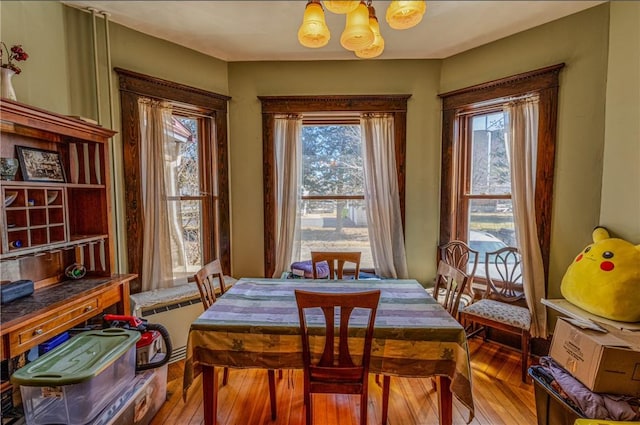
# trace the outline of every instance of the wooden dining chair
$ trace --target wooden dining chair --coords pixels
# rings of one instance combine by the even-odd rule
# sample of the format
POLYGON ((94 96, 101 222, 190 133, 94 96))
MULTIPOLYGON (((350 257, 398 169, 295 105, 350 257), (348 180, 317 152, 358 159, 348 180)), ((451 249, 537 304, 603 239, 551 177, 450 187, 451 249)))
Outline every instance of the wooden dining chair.
MULTIPOLYGON (((462 294, 459 308, 463 308, 475 301, 477 295, 474 290, 473 285, 473 281, 477 269, 479 252, 469 247, 464 241, 457 240, 453 240, 438 247, 438 262, 442 261, 466 273, 469 278, 469 281, 462 294)), ((442 294, 438 294, 439 299, 442 294)))
POLYGON ((344 279, 344 269, 345 263, 350 263, 354 264, 355 270, 354 279, 359 279, 361 252, 342 252, 312 251, 311 254, 312 262, 313 278, 318 279, 316 264, 325 261, 329 264, 329 279, 344 279))
POLYGON ((471 337, 483 330, 485 339, 487 328, 493 328, 506 332, 520 335, 521 343, 521 377, 523 382, 527 383, 527 373, 530 339, 531 313, 526 306, 524 290, 522 279, 522 260, 517 248, 509 247, 491 252, 487 252, 484 265, 487 283, 487 289, 482 299, 460 310, 460 316, 463 321, 482 326, 467 335, 471 337))
MULTIPOLYGON (((465 288, 470 282, 469 276, 461 270, 447 263, 443 260, 439 260, 434 289, 432 294, 452 317, 457 318, 458 310, 460 303, 460 299, 465 288)), ((383 375, 382 392, 382 424, 386 425, 388 416, 388 404, 391 378, 387 375, 383 375)), ((436 386, 435 380, 432 380, 432 385, 435 390, 436 386)), ((376 375, 376 381, 379 385, 379 379, 376 375)))
POLYGON ((375 318, 380 297, 380 290, 352 293, 320 293, 295 290, 295 294, 299 315, 303 352, 304 368, 304 401, 306 412, 306 424, 311 425, 313 413, 312 393, 339 394, 360 394, 360 425, 367 425, 368 389, 368 375, 375 318), (364 335, 360 332, 357 338, 364 338, 362 345, 358 344, 356 349, 348 343, 351 337, 350 318, 355 317, 366 318, 366 323, 358 322, 359 328, 366 325, 364 335), (322 353, 312 353, 310 338, 318 338, 316 331, 309 331, 309 326, 316 328, 319 322, 323 322, 325 335, 322 353), (339 323, 337 341, 335 333, 336 329, 334 322, 339 316, 339 323), (317 308, 321 309, 322 317, 319 312, 317 308), (358 358, 359 364, 353 360, 358 358))
POLYGON ((205 310, 209 308, 216 300, 217 294, 221 295, 225 293, 227 288, 225 283, 224 276, 220 262, 217 259, 207 264, 196 273, 194 277, 198 288, 203 305, 205 310))
POLYGON ((439 302, 454 318, 458 318, 458 312, 462 295, 470 280, 468 275, 460 269, 441 260, 438 265, 434 289, 432 294, 439 302))
MULTIPOLYGON (((222 269, 220 262, 216 259, 206 265, 197 272, 194 276, 200 295, 201 300, 205 311, 216 301, 217 294, 223 295, 227 290, 222 269)), ((272 419, 276 420, 276 402, 275 379, 275 374, 274 370, 269 369, 268 374, 271 414, 272 419)), ((229 371, 227 367, 224 367, 222 385, 228 384, 228 375, 229 371)))

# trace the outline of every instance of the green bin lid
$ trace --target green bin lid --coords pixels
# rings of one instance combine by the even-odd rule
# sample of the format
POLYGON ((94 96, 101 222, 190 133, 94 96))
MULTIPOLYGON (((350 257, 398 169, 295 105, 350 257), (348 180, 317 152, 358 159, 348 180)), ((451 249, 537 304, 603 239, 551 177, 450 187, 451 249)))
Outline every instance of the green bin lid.
POLYGON ((140 337, 140 332, 116 328, 103 329, 105 330, 83 332, 18 370, 11 377, 11 381, 16 384, 27 386, 58 386, 82 383, 91 379, 99 374, 117 360, 135 344, 140 337))

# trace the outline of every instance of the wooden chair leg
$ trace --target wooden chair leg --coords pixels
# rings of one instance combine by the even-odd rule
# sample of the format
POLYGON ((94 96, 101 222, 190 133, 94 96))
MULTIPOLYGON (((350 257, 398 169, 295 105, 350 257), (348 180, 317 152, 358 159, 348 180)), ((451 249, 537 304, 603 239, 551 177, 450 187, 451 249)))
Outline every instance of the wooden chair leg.
POLYGON ((368 401, 368 392, 365 387, 361 395, 360 406, 360 425, 367 425, 367 421, 368 401))
POLYGON ((388 418, 388 407, 390 388, 390 379, 391 377, 387 375, 383 375, 382 404, 382 425, 386 425, 388 418))
POLYGON ((223 375, 222 386, 223 386, 227 385, 228 381, 229 370, 228 367, 224 367, 223 371, 223 375))
POLYGON ((522 362, 521 369, 522 374, 521 378, 523 383, 527 383, 527 379, 528 361, 529 355, 530 335, 528 331, 523 331, 521 338, 521 347, 522 351, 521 364, 522 362))
POLYGON ((312 425, 312 415, 313 411, 312 404, 312 397, 310 393, 305 388, 304 399, 305 411, 305 415, 306 425, 312 425))
POLYGON ((268 377, 269 391, 270 399, 271 417, 272 421, 276 419, 276 408, 277 402, 276 398, 275 377, 275 371, 272 369, 268 369, 268 377))

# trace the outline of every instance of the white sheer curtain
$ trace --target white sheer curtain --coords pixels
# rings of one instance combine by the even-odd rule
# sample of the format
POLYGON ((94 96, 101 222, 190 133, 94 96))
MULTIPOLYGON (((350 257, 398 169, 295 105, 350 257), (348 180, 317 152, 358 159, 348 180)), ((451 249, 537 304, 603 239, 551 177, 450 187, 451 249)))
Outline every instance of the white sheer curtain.
POLYGON ((172 252, 172 233, 175 240, 175 227, 170 224, 171 216, 167 203, 167 192, 166 169, 167 163, 166 146, 173 142, 172 108, 169 103, 141 97, 138 101, 140 131, 141 181, 143 208, 143 252, 141 278, 141 290, 146 291, 173 286, 172 252))
POLYGON ((294 249, 299 251, 300 245, 297 241, 300 233, 300 217, 298 205, 300 197, 301 179, 301 158, 302 115, 283 115, 274 117, 274 138, 276 185, 276 215, 275 236, 276 240, 275 267, 273 277, 280 277, 283 272, 289 269, 291 258, 299 258, 299 253, 295 253, 294 249))
POLYGON ((361 119, 361 132, 363 151, 365 195, 369 235, 373 259, 376 273, 381 276, 393 278, 408 278, 407 268, 397 179, 394 134, 394 121, 392 116, 388 114, 362 114, 361 119))
POLYGON ((535 337, 547 337, 547 321, 546 308, 541 304, 540 300, 545 297, 545 282, 544 269, 537 231, 535 208, 535 189, 538 127, 538 97, 532 97, 508 103, 505 109, 509 119, 508 132, 508 149, 511 167, 512 200, 517 242, 522 256, 523 266, 523 282, 527 305, 532 314, 531 335, 535 337))

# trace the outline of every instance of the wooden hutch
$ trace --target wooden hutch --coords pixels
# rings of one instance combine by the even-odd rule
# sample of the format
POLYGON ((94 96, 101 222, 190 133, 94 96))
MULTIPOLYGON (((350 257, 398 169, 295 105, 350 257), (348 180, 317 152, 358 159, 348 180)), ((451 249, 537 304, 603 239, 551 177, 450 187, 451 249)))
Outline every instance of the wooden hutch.
MULTIPOLYGON (((129 281, 136 276, 114 274, 114 237, 112 221, 109 149, 109 140, 116 132, 90 123, 2 98, 0 102, 0 157, 17 158, 17 150, 35 152, 37 161, 25 157, 14 181, 0 181, 0 196, 3 200, 0 218, 0 283, 4 285, 17 280, 27 279, 34 282, 35 291, 32 295, 3 304, 0 308, 1 335, 0 360, 13 359, 45 341, 101 313, 111 305, 120 314, 129 314, 129 281), (83 264, 87 275, 79 279, 67 278, 64 270, 75 263, 83 264), (48 161, 59 156, 64 177, 56 170, 52 173, 48 161), (26 162, 29 173, 22 169, 26 162)), ((10 384, 2 381, 2 389, 10 384)))

